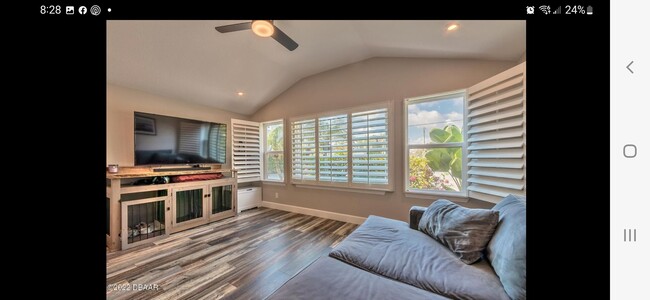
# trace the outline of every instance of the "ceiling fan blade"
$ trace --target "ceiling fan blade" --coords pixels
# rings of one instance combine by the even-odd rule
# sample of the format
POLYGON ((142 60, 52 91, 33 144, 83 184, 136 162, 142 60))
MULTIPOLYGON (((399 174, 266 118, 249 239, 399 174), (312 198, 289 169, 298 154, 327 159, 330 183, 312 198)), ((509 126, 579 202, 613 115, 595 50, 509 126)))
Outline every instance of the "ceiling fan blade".
POLYGON ((298 44, 292 39, 283 32, 277 27, 274 24, 274 29, 275 29, 273 34, 271 37, 273 38, 281 44, 290 51, 291 51, 295 50, 298 46, 298 44))
POLYGON ((250 29, 251 29, 251 22, 245 22, 247 23, 242 23, 227 25, 223 26, 215 27, 216 30, 221 33, 225 33, 250 29))

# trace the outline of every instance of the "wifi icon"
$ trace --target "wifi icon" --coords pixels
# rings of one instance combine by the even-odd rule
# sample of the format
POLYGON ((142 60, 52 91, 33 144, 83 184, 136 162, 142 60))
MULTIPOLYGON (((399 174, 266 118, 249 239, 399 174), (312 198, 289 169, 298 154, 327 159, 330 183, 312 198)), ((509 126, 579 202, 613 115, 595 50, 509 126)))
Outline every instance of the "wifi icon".
POLYGON ((550 6, 544 5, 543 5, 539 7, 540 12, 541 11, 546 15, 550 14, 551 12, 551 10, 550 6))

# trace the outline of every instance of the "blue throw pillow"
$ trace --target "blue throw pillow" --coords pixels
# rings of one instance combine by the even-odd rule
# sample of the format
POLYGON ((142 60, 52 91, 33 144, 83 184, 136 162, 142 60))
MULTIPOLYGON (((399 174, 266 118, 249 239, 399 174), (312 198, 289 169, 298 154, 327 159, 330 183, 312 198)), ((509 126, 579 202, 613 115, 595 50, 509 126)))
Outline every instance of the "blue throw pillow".
POLYGON ((437 241, 444 245, 453 252, 458 255, 461 261, 467 264, 471 264, 481 259, 482 252, 486 247, 492 236, 496 228, 499 218, 499 212, 486 209, 472 209, 466 208, 444 199, 440 199, 431 204, 426 210, 421 218, 418 226, 419 230, 427 234, 437 241))

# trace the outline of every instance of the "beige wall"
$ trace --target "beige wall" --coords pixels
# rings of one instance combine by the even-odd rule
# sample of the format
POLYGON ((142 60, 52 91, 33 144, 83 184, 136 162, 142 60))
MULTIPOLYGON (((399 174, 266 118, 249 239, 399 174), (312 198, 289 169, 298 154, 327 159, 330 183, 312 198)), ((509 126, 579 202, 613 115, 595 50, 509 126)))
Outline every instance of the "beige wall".
MULTIPOLYGON (((374 195, 351 192, 298 188, 290 184, 282 185, 263 184, 263 200, 327 211, 365 217, 371 214, 404 220, 408 220, 408 209, 413 205, 428 206, 433 199, 406 198, 404 192, 403 127, 403 99, 418 96, 463 89, 516 65, 518 62, 438 59, 396 58, 374 58, 304 78, 254 114, 251 118, 256 121, 266 121, 328 111, 384 101, 392 101, 394 112, 393 124, 396 146, 391 156, 394 163, 395 191, 384 195, 374 195), (273 198, 278 193, 278 199, 273 198)), ((473 201, 460 204, 470 207, 492 208, 492 203, 473 201)), ((288 171, 290 156, 286 155, 285 162, 288 171)), ((289 136, 287 127, 284 136, 289 136)))
MULTIPOLYGON (((134 162, 133 112, 136 111, 208 121, 230 124, 230 118, 248 119, 248 117, 214 108, 159 96, 115 85, 107 84, 107 100, 106 141, 107 145, 106 154, 107 165, 116 163, 122 166, 132 166, 134 162)), ((230 164, 230 145, 227 147, 227 164, 230 164)))

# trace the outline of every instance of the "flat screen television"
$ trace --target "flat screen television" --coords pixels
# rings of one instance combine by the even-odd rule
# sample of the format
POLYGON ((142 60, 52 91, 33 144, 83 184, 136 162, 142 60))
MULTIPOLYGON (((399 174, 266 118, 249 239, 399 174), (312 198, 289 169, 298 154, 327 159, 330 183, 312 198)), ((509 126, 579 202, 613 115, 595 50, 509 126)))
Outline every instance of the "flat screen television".
POLYGON ((227 124, 209 122, 161 115, 139 112, 134 112, 134 165, 186 165, 209 164, 224 164, 226 160, 227 124))

